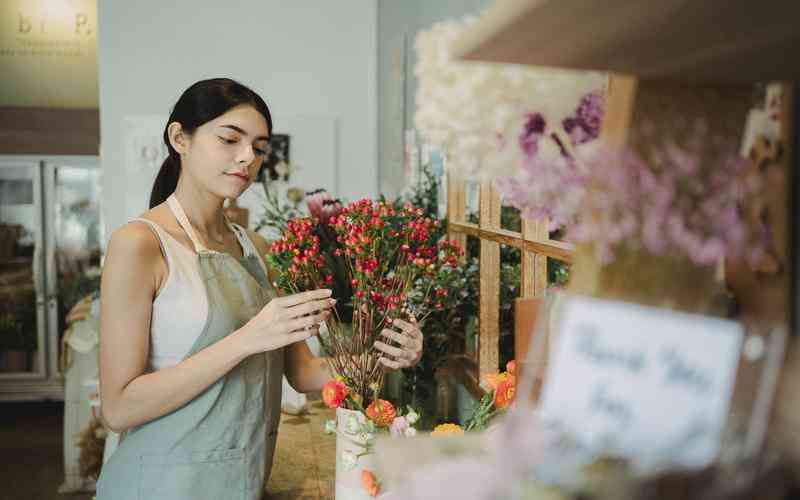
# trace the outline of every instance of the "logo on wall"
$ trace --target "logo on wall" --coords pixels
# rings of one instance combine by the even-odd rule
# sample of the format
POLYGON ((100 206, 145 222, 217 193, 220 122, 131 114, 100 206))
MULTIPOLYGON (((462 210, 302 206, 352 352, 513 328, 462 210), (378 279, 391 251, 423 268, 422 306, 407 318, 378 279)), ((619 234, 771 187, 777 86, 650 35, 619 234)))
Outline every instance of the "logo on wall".
POLYGON ((98 102, 97 77, 97 0, 4 0, 0 5, 0 72, 4 76, 0 84, 0 106, 64 107, 69 108, 97 108, 98 102))

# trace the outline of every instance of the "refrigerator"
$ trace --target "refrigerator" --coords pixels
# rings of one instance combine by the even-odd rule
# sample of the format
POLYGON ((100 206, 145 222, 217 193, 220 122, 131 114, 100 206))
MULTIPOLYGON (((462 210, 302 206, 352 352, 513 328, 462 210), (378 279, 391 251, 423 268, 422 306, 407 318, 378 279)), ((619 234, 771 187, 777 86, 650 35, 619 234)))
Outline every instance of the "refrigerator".
POLYGON ((63 399, 63 379, 61 367, 66 314, 81 298, 98 293, 102 252, 105 242, 101 206, 101 172, 97 156, 40 157, 0 156, 0 400, 26 400, 63 399))

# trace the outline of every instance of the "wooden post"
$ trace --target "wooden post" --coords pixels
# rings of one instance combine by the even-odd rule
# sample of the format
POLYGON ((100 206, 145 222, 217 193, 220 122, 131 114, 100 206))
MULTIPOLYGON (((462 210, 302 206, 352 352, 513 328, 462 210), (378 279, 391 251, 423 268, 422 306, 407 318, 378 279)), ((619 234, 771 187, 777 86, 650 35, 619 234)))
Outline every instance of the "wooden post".
MULTIPOLYGON (((480 249, 480 302, 479 369, 479 380, 485 375, 497 371, 499 363, 499 332, 500 262, 500 243, 482 238, 480 249)), ((500 230, 501 198, 490 182, 482 182, 480 190, 480 219, 479 224, 481 229, 500 230)))

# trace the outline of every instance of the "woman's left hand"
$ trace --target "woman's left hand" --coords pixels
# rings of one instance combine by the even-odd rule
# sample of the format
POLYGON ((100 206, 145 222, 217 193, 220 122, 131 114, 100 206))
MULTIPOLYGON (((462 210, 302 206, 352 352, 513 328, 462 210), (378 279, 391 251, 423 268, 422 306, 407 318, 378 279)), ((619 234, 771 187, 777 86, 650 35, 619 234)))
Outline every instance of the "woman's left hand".
POLYGON ((416 319, 412 317, 410 322, 397 319, 393 320, 391 325, 394 329, 387 328, 381 331, 381 335, 387 339, 393 340, 398 344, 397 348, 382 341, 375 341, 374 347, 386 354, 379 359, 381 364, 390 369, 394 370, 411 367, 415 365, 420 361, 423 350, 423 335, 416 323, 416 319))

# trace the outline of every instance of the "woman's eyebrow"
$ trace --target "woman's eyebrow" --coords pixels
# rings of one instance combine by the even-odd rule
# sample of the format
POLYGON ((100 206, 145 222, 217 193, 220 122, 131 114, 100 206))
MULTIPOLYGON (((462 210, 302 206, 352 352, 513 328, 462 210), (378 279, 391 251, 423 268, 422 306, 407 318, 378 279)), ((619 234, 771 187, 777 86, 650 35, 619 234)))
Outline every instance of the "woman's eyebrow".
MULTIPOLYGON (((221 127, 228 128, 238 132, 245 136, 249 135, 246 131, 239 127, 234 125, 226 124, 228 125, 221 125, 221 127)), ((257 140, 269 140, 269 136, 259 136, 254 139, 257 140)))

